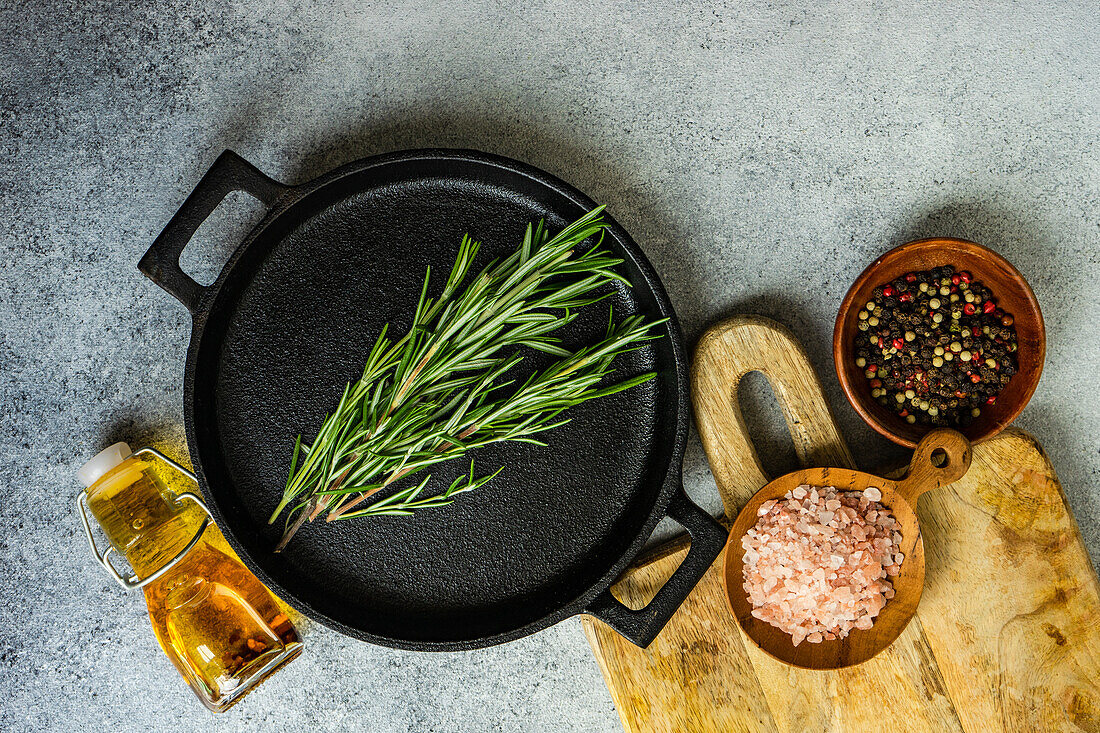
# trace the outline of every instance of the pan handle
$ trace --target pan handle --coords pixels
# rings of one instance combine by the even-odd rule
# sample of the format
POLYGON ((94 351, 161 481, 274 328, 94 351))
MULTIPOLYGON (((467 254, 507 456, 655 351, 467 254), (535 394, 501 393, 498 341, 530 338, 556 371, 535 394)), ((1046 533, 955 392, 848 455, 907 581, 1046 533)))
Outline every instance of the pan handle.
POLYGON ((243 191, 253 196, 271 208, 291 188, 272 179, 234 152, 226 150, 217 159, 139 262, 138 269, 162 288, 175 297, 194 315, 199 309, 200 302, 207 289, 182 271, 179 263, 182 252, 196 231, 230 192, 243 191))
POLYGON ((595 598, 584 612, 600 619, 628 640, 642 648, 648 647, 660 632, 722 551, 728 535, 727 530, 707 512, 691 502, 682 487, 678 487, 668 508, 667 515, 682 526, 690 536, 690 548, 686 557, 649 603, 642 609, 634 610, 619 602, 607 588, 595 598))

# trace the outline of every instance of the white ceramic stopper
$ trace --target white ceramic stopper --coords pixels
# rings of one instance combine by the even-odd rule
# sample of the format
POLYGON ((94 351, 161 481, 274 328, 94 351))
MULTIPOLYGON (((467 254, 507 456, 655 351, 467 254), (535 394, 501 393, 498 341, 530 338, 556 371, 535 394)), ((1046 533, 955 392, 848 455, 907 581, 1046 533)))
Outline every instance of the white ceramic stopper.
POLYGON ((122 463, 132 452, 128 444, 124 442, 118 442, 101 451, 81 467, 77 472, 78 479, 86 487, 90 487, 112 469, 122 463))

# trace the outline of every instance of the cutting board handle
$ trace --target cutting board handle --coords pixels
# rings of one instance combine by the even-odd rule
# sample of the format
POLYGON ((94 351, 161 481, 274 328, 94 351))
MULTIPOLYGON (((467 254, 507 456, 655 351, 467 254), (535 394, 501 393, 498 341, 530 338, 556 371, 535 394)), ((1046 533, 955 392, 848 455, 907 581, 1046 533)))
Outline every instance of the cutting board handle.
POLYGON ((696 416, 705 414, 709 419, 696 421, 728 517, 734 517, 753 494, 770 480, 760 462, 738 403, 738 390, 742 378, 750 372, 759 371, 768 379, 785 418, 799 460, 804 467, 819 466, 855 467, 849 450, 839 432, 817 375, 803 347, 786 327, 762 316, 740 315, 725 320, 708 329, 697 344, 692 372, 692 394, 696 416))

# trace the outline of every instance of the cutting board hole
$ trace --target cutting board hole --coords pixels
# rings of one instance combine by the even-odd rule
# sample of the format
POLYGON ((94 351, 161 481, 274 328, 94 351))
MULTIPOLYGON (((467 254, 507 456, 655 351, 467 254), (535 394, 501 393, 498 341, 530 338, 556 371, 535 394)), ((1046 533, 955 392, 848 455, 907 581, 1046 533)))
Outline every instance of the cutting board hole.
POLYGON ((938 468, 942 468, 946 466, 948 462, 948 456, 944 449, 938 448, 931 453, 930 458, 931 463, 938 468))
POLYGON ((738 405, 746 423, 747 430, 766 475, 773 477, 781 476, 801 468, 788 427, 769 381, 762 372, 754 371, 746 374, 741 380, 737 389, 738 405))
POLYGON ((243 192, 237 191, 229 194, 203 223, 185 248, 180 258, 181 269, 202 285, 208 285, 214 282, 228 259, 249 232, 262 218, 266 212, 266 207, 258 200, 243 192))

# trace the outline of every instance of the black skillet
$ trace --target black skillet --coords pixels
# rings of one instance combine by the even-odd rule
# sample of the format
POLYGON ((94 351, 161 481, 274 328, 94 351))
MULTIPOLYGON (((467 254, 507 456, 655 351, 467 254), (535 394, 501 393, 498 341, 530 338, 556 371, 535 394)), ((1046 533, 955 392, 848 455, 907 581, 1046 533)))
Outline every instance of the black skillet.
MULTIPOLYGON (((572 423, 546 434, 547 447, 508 443, 475 451, 479 474, 505 466, 496 480, 447 507, 410 516, 307 524, 281 554, 271 553, 283 526, 266 524, 284 485, 295 435, 310 439, 348 381, 360 373, 367 350, 386 321, 400 333, 407 329, 428 265, 436 278, 445 277, 464 232, 484 242, 475 271, 488 259, 514 251, 528 222, 545 218, 552 233, 595 206, 585 195, 542 171, 505 158, 467 151, 420 150, 364 158, 298 187, 277 183, 231 151, 220 156, 139 263, 140 270, 184 304, 194 317, 184 382, 185 420, 192 463, 217 522, 245 563, 292 607, 346 634, 380 644, 414 650, 465 650, 513 640, 579 613, 593 614, 641 647, 652 641, 722 549, 727 531, 685 496, 680 475, 688 422, 687 366, 681 334, 666 294, 646 257, 613 220, 604 243, 625 260, 620 269, 634 285, 589 308, 565 331, 565 345, 578 346, 600 338, 611 306, 617 319, 635 313, 670 319, 661 339, 621 359, 620 376, 655 370, 659 378, 637 388, 571 409, 572 423), (266 204, 270 211, 239 246, 213 284, 204 288, 180 269, 179 256, 200 224, 233 191, 245 191, 266 204), (615 600, 608 588, 643 546, 658 520, 667 515, 688 530, 693 542, 687 558, 646 608, 633 611, 615 600)), ((435 473, 440 486, 468 467, 463 463, 435 473)))

